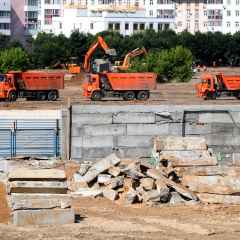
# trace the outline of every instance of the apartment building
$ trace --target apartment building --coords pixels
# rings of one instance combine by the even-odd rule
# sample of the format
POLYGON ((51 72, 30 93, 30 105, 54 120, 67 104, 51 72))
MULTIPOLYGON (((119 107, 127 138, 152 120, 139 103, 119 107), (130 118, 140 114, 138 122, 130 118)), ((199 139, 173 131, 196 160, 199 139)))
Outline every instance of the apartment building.
POLYGON ((174 3, 170 0, 65 0, 63 2, 61 16, 52 18, 53 26, 52 31, 57 34, 63 33, 69 36, 72 31, 77 30, 87 33, 95 34, 101 31, 110 30, 117 31, 124 35, 129 35, 133 33, 147 29, 161 30, 170 28, 174 29, 174 3))
POLYGON ((11 33, 10 27, 11 25, 11 7, 10 0, 0 0, 0 34, 7 35, 9 36, 11 33))

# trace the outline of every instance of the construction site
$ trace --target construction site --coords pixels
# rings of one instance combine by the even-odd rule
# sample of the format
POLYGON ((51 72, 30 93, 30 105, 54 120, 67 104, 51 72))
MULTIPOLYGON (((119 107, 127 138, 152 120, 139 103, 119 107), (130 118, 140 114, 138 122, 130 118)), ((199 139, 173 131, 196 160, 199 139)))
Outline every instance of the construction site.
MULTIPOLYGON (((161 239, 239 239, 240 189, 240 69, 231 67, 202 69, 193 73, 192 81, 185 83, 158 83, 156 73, 150 72, 143 73, 127 71, 130 64, 129 55, 121 62, 112 66, 108 59, 91 60, 94 51, 100 47, 109 55, 116 55, 115 51, 107 46, 103 38, 99 37, 91 46, 87 52, 82 66, 70 65, 64 70, 34 70, 21 72, 10 71, 6 74, 0 74, 0 240, 15 239, 19 240, 42 239, 161 239)), ((132 58, 146 53, 146 49, 136 49, 129 53, 132 58)))

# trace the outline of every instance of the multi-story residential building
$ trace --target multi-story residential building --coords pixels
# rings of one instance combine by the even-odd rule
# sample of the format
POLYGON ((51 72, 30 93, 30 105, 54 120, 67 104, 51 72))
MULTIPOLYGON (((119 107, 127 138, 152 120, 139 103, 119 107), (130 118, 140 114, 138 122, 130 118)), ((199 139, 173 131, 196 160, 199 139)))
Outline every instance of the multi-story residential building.
POLYGON ((210 32, 220 31, 224 33, 233 33, 240 30, 240 0, 5 0, 0 0, 0 32, 6 34, 10 34, 10 23, 12 20, 12 36, 18 39, 24 39, 30 35, 34 36, 38 32, 43 31, 58 34, 62 33, 69 36, 73 30, 78 30, 82 32, 94 34, 101 31, 108 30, 117 31, 124 35, 129 35, 133 33, 147 29, 152 29, 159 31, 170 28, 178 32, 186 30, 192 33, 199 31, 202 32, 212 31, 210 32), (12 2, 11 17, 10 19, 10 1, 12 2))
POLYGON ((128 35, 138 31, 141 31, 149 28, 157 31, 174 27, 174 3, 170 0, 103 0, 65 0, 63 3, 61 17, 52 17, 53 25, 53 33, 63 33, 67 35, 70 35, 72 31, 77 29, 80 31, 94 34, 101 31, 108 30, 112 30, 117 31, 124 35, 128 35))
POLYGON ((10 0, 0 0, 0 34, 9 35, 11 34, 10 25, 11 27, 11 7, 10 0))
POLYGON ((39 0, 11 0, 11 7, 12 33, 12 37, 19 40, 24 42, 25 39, 29 36, 31 36, 37 33, 38 27, 38 14, 39 0))

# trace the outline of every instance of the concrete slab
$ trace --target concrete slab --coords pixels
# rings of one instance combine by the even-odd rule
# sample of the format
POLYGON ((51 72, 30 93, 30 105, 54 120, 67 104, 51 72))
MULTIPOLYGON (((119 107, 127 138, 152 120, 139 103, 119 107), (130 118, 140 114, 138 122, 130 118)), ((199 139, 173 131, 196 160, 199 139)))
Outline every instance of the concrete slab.
POLYGON ((113 114, 113 123, 155 123, 155 114, 153 113, 145 113, 141 112, 137 113, 124 112, 121 112, 113 114))
POLYGON ((58 208, 62 208, 62 209, 71 207, 71 198, 69 195, 65 194, 34 194, 14 193, 10 195, 10 199, 11 205, 12 210, 17 210, 38 209, 47 209, 58 208))
POLYGON ((56 225, 69 224, 74 223, 75 218, 73 209, 55 209, 53 210, 18 210, 13 212, 13 224, 18 226, 33 225, 56 225))
POLYGON ((47 179, 51 180, 55 179, 60 180, 65 180, 66 178, 65 172, 63 170, 57 169, 33 169, 23 168, 19 168, 14 170, 9 173, 9 179, 10 181, 15 180, 22 179, 20 180, 29 179, 27 180, 34 179, 47 179))

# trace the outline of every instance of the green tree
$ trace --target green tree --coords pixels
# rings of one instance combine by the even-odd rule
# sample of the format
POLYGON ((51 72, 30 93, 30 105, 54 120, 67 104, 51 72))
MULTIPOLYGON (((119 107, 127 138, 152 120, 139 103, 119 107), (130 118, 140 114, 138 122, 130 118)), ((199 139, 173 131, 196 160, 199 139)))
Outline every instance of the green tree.
POLYGON ((146 57, 141 59, 139 58, 133 60, 133 63, 129 71, 138 72, 154 72, 158 74, 160 82, 166 79, 173 81, 184 82, 190 80, 192 75, 192 55, 190 50, 185 48, 181 46, 177 46, 176 48, 167 49, 160 51, 154 51, 149 53, 146 57))
POLYGON ((12 49, 7 49, 0 52, 0 71, 1 73, 5 73, 11 70, 18 71, 25 70, 29 68, 30 62, 28 54, 21 48, 10 48, 12 49))
POLYGON ((69 39, 65 36, 61 34, 57 36, 53 34, 43 33, 38 33, 37 38, 33 40, 31 53, 34 66, 34 67, 39 68, 43 68, 50 67, 50 68, 59 63, 65 64, 65 63, 69 61, 70 55, 69 39))

